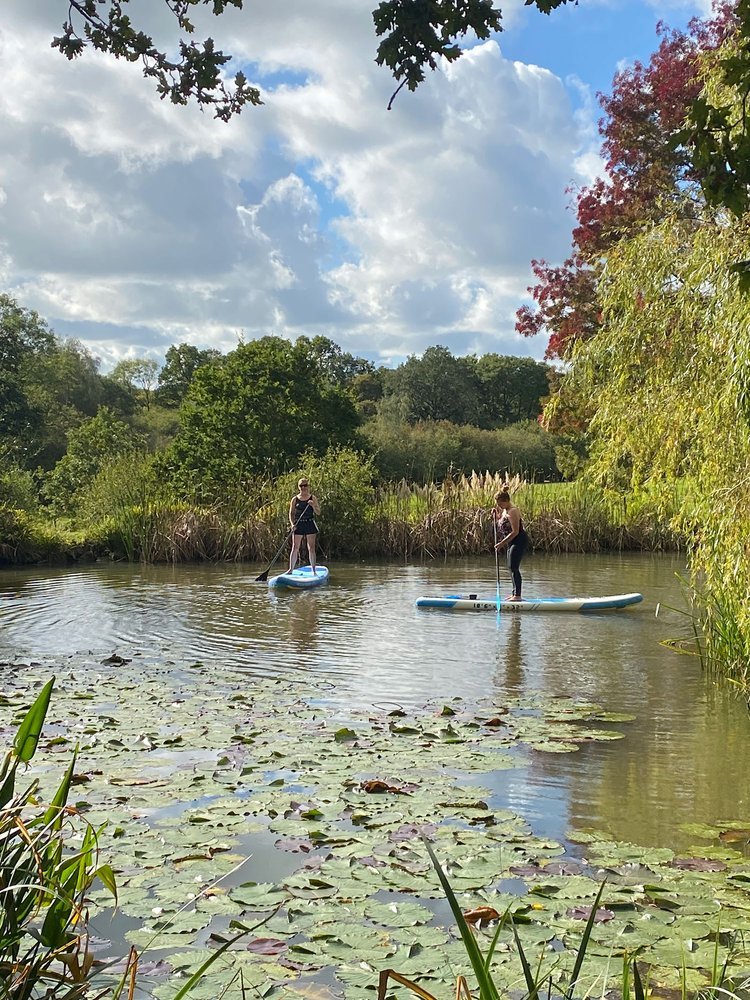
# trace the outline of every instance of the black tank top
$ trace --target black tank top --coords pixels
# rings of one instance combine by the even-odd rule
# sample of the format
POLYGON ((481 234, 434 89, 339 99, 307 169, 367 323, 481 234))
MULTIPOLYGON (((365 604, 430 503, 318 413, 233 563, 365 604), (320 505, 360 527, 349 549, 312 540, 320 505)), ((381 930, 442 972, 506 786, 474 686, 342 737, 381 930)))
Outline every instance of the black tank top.
MULTIPOLYGON (((519 532, 512 541, 511 544, 521 541, 522 542, 529 542, 529 537, 525 530, 522 517, 519 516, 519 532)), ((498 536, 501 540, 511 533, 512 529, 509 518, 505 518, 502 522, 503 530, 498 532, 498 536)))
POLYGON ((295 512, 294 519, 297 527, 303 527, 314 523, 314 511, 310 500, 303 500, 297 497, 295 500, 295 512))

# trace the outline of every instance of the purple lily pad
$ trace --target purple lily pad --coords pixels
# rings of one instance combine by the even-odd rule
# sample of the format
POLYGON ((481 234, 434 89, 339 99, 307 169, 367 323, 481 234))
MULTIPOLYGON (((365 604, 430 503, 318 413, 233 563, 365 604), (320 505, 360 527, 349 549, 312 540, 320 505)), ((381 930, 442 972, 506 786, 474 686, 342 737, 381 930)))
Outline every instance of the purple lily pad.
MULTIPOLYGON (((566 911, 568 916, 574 919, 588 920, 592 911, 592 906, 583 905, 574 907, 566 911)), ((615 916, 614 912, 603 907, 599 907, 594 918, 594 922, 598 923, 612 920, 615 916)))
POLYGON ((511 866, 508 870, 512 874, 522 878, 527 877, 533 877, 541 873, 541 868, 538 866, 529 864, 527 865, 519 865, 511 866))
POLYGON ((717 872, 727 870, 727 865, 720 861, 697 857, 691 857, 689 858, 675 858, 669 863, 671 867, 686 871, 707 872, 717 872))
POLYGON ((353 859, 359 864, 369 867, 381 868, 388 867, 388 863, 373 856, 364 857, 353 859))
POLYGON ((555 875, 559 876, 570 875, 579 875, 583 870, 583 866, 574 862, 553 862, 544 866, 543 870, 545 875, 555 875))
POLYGON ((245 948, 249 951, 257 954, 273 956, 282 954, 288 949, 288 943, 284 940, 269 938, 255 938, 248 942, 245 948))
POLYGON ((409 841, 424 836, 430 837, 435 833, 438 828, 436 824, 424 824, 420 825, 410 824, 405 824, 388 834, 388 840, 394 842, 409 841))
POLYGON ((295 853, 308 853, 314 849, 313 844, 309 841, 297 838, 281 838, 276 841, 274 846, 280 850, 295 853))

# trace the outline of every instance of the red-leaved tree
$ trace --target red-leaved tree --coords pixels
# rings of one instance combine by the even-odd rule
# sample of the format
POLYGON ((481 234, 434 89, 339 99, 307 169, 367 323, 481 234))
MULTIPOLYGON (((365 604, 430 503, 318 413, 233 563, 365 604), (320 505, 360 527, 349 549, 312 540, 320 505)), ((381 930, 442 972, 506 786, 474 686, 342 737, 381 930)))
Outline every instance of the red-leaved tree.
POLYGON ((565 358, 575 341, 595 335, 600 324, 596 298, 598 276, 610 248, 644 224, 662 218, 668 203, 677 203, 690 212, 691 198, 700 199, 699 179, 691 166, 689 152, 675 140, 690 107, 700 92, 699 55, 719 46, 736 27, 735 0, 716 0, 711 20, 692 19, 686 32, 670 30, 661 23, 656 28, 661 41, 647 65, 638 62, 615 75, 611 95, 597 95, 604 114, 599 124, 606 175, 577 193, 575 200, 577 222, 572 234, 572 253, 560 267, 541 260, 531 261, 537 283, 529 288, 535 304, 518 309, 516 329, 525 336, 548 333, 547 358, 565 358))

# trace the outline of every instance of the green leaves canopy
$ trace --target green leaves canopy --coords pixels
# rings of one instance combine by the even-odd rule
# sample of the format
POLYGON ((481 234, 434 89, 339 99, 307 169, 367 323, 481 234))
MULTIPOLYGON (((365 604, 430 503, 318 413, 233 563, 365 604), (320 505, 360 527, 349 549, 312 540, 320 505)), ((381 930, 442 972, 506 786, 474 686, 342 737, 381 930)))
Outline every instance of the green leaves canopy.
POLYGON ((333 446, 345 445, 352 440, 358 420, 353 400, 345 390, 331 383, 320 370, 305 345, 299 346, 277 337, 268 337, 239 346, 219 365, 205 365, 196 371, 181 410, 178 436, 167 460, 177 478, 194 481, 198 476, 205 485, 220 487, 239 482, 255 473, 287 469, 305 450, 320 453, 333 446))
MULTIPOLYGON (((61 32, 51 43, 70 60, 80 56, 88 46, 117 58, 142 64, 144 76, 155 80, 158 95, 182 106, 194 100, 202 107, 211 107, 216 118, 227 121, 246 106, 262 104, 259 88, 249 84, 243 72, 237 72, 232 82, 227 81, 223 73, 232 56, 216 48, 212 37, 199 44, 185 40, 196 30, 188 15, 197 5, 208 6, 217 17, 229 7, 243 9, 243 0, 163 0, 176 22, 181 36, 171 44, 172 57, 157 47, 152 37, 137 27, 128 10, 128 0, 71 0, 61 32)), ((376 63, 388 66, 395 78, 413 90, 424 80, 426 66, 434 70, 441 56, 452 62, 462 54, 456 40, 472 31, 480 40, 501 29, 501 11, 488 0, 384 0, 373 13, 376 34, 383 37, 377 51, 376 63)), ((546 14, 569 0, 524 0, 546 14)))
POLYGON ((645 489, 671 497, 677 487, 682 495, 679 529, 693 540, 690 556, 694 582, 707 629, 709 657, 722 662, 735 677, 748 682, 750 658, 750 566, 747 555, 750 497, 747 469, 750 465, 750 331, 747 299, 729 265, 734 260, 750 257, 750 234, 746 220, 731 222, 705 214, 698 222, 676 215, 619 245, 610 254, 601 293, 603 324, 599 334, 573 351, 570 373, 562 380, 562 402, 569 394, 591 406, 592 464, 587 473, 604 484, 637 494, 645 489))

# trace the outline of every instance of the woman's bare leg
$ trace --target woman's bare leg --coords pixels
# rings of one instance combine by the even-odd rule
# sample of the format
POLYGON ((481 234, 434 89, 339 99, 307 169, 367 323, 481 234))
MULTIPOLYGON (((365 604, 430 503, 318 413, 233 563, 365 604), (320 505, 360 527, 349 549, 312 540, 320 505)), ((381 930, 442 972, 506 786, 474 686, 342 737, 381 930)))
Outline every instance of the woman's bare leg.
POLYGON ((303 536, 294 534, 292 536, 292 547, 290 552, 289 565, 289 572, 292 572, 297 564, 301 542, 303 536))
POLYGON ((306 536, 308 551, 308 555, 313 574, 316 575, 316 537, 314 533, 306 536))

